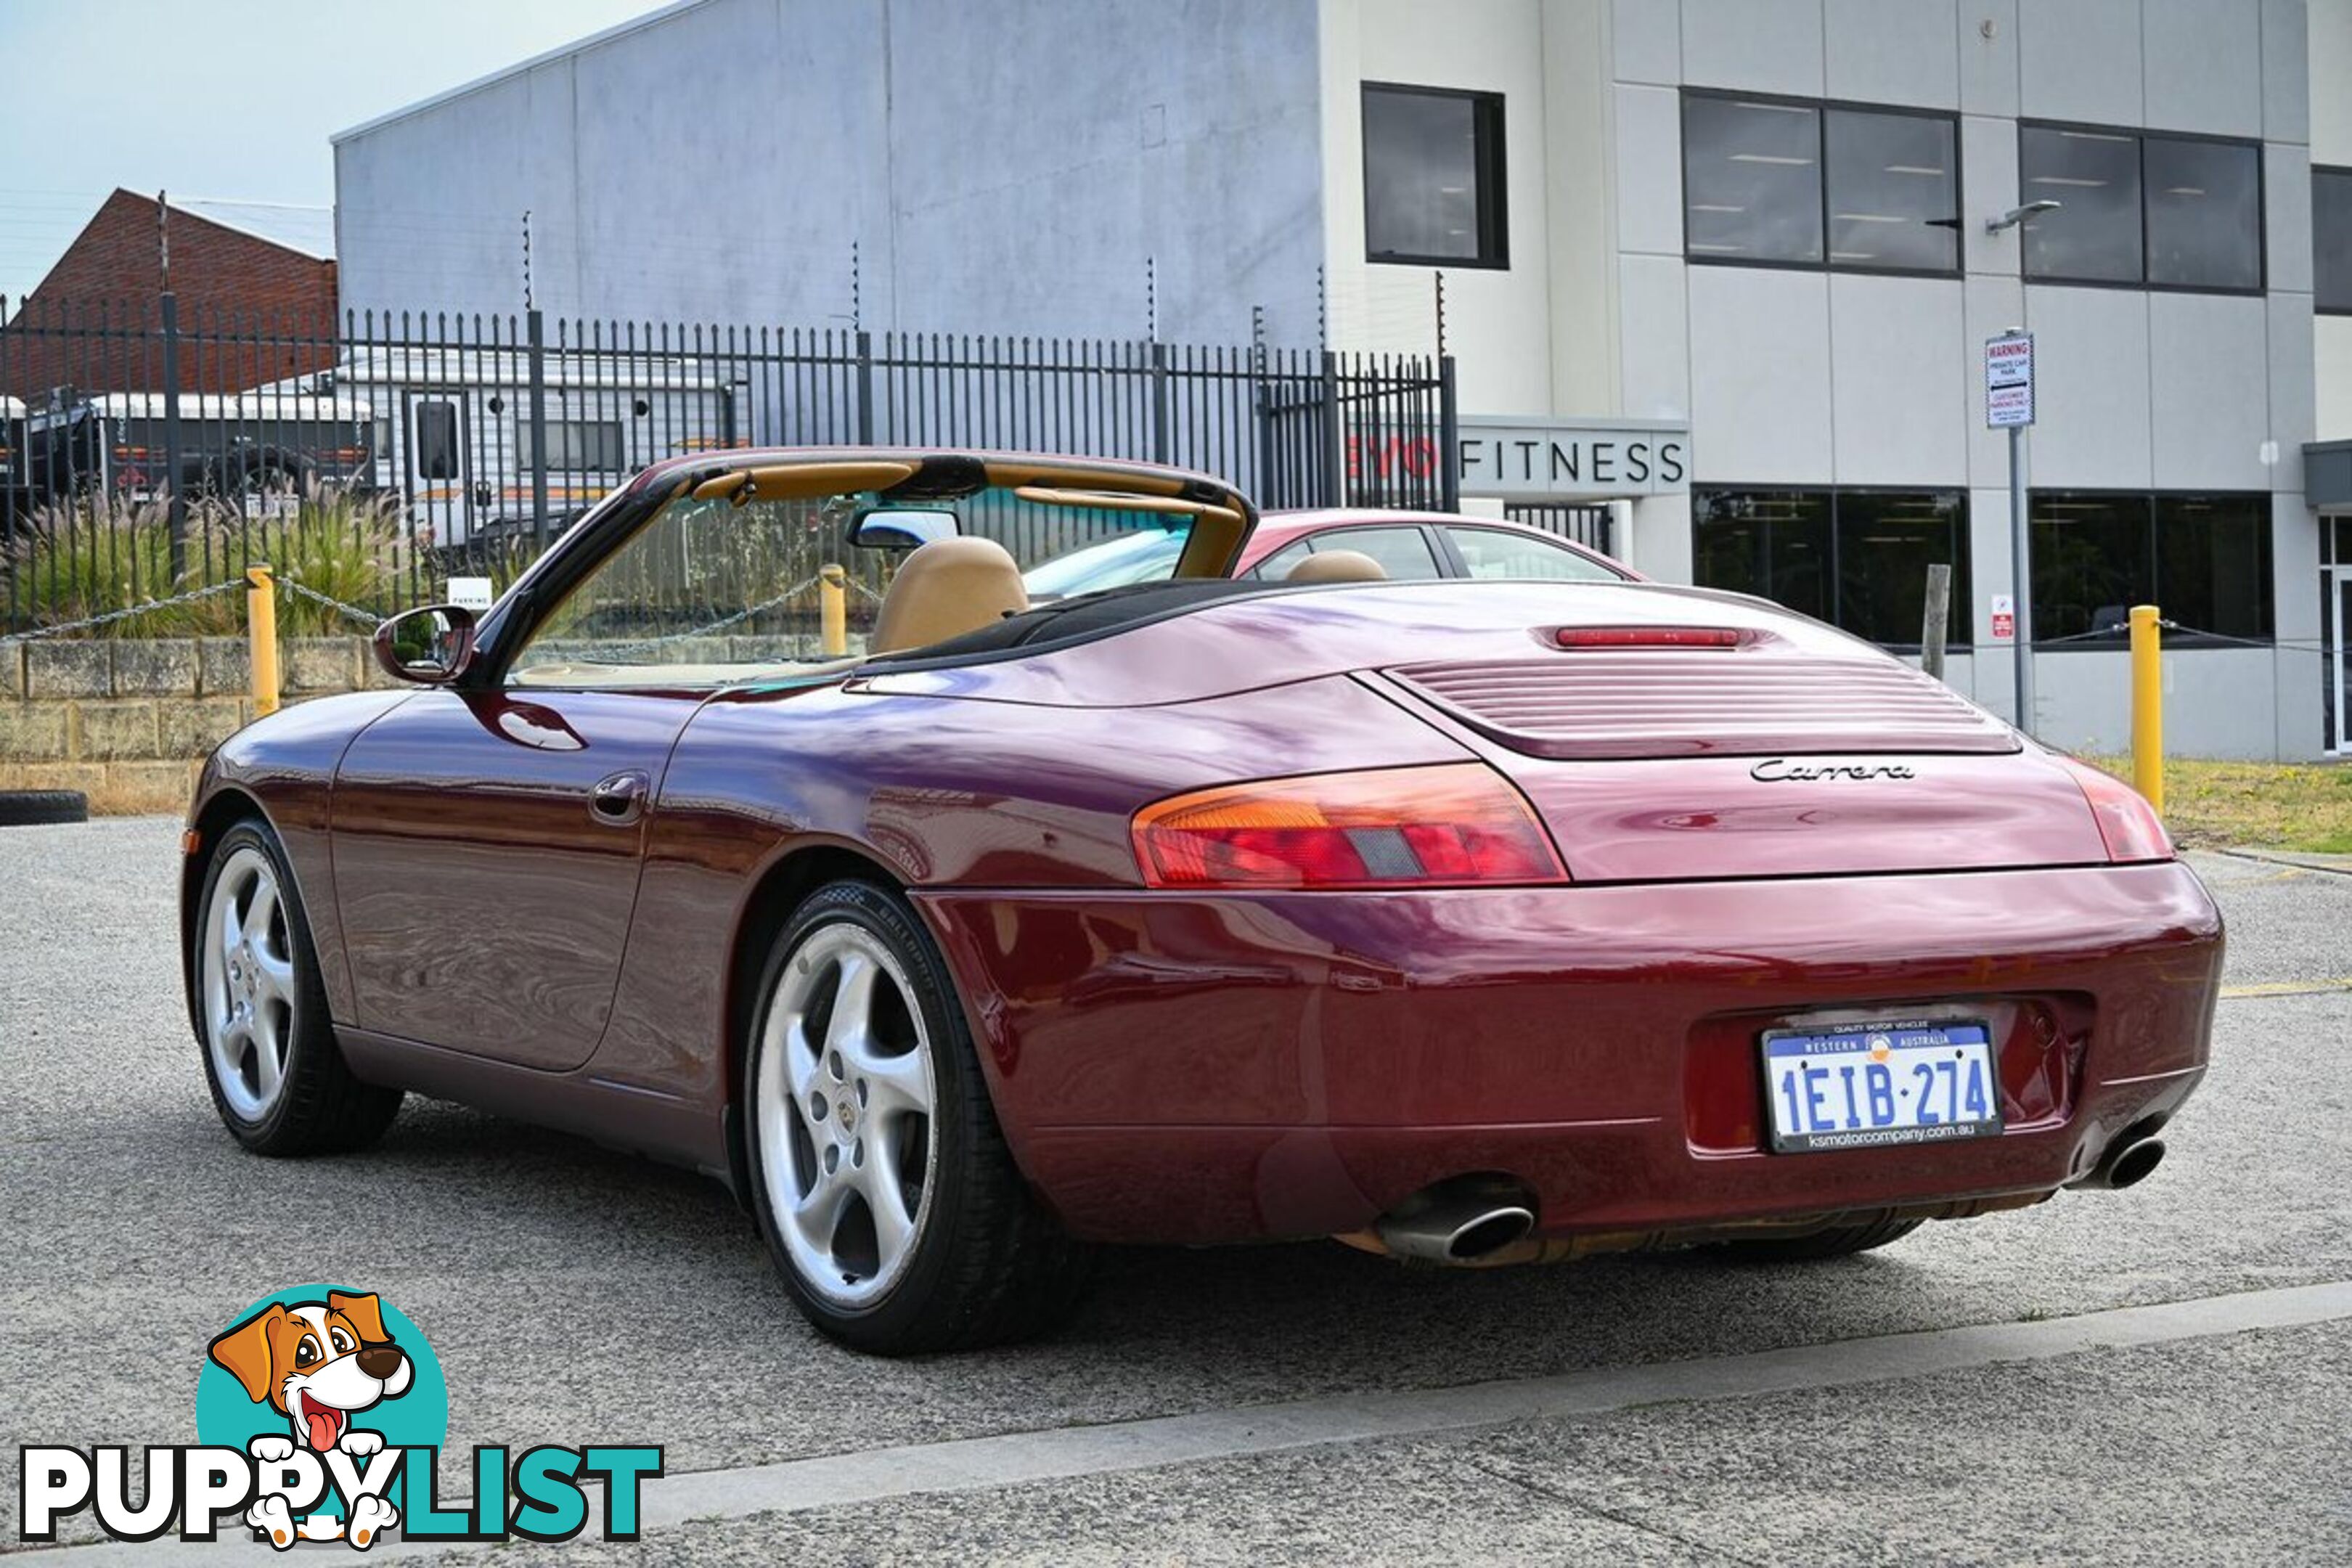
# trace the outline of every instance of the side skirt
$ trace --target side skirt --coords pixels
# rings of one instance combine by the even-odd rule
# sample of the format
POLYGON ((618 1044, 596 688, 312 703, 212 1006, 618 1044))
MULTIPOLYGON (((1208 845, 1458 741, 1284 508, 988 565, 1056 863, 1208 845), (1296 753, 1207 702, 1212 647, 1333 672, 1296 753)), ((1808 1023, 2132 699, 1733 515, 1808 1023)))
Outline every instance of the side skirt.
POLYGON ((336 1037, 353 1073, 363 1080, 467 1105, 486 1111, 586 1137, 605 1147, 693 1169, 735 1189, 724 1114, 678 1097, 593 1076, 588 1071, 550 1072, 446 1049, 425 1043, 338 1025, 336 1037))

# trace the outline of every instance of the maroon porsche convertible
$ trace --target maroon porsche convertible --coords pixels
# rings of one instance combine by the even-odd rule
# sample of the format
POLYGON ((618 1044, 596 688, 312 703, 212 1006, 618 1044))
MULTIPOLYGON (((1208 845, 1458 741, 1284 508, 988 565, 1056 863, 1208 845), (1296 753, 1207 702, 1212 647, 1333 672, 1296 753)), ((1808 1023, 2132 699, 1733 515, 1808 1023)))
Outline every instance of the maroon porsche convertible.
POLYGON ((1214 478, 1103 461, 987 453, 813 449, 692 458, 648 469, 584 519, 481 618, 437 606, 388 622, 376 647, 398 688, 309 702, 244 729, 205 769, 186 832, 183 901, 189 1007, 218 1112, 245 1145, 272 1155, 353 1149, 380 1135, 410 1089, 562 1128, 711 1173, 748 1203, 799 1305, 829 1334, 887 1352, 988 1343, 1050 1325, 1080 1289, 1090 1244, 1330 1237, 1406 1258, 1477 1264, 1701 1244, 1751 1258, 1822 1258, 1882 1246, 1919 1226, 2139 1181, 2204 1068, 2223 938, 2215 908, 2137 795, 2028 739, 1877 649, 1756 598, 1639 582, 1386 582, 1370 558, 1319 551, 1286 581, 1228 579, 1255 513, 1214 478), (1061 521, 1181 533, 1171 577, 1029 606, 1005 529, 1061 521), (808 662, 793 577, 843 549, 899 552, 863 657, 808 662))

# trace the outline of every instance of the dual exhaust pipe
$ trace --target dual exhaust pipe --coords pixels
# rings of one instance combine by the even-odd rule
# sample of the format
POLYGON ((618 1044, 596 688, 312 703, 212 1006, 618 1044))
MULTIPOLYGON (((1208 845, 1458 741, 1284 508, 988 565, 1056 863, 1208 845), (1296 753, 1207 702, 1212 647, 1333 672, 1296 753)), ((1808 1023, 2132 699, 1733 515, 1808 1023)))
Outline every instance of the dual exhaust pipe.
MULTIPOLYGON (((1382 1249, 1397 1257, 1443 1264, 1471 1264, 1524 1241, 1535 1226, 1532 1200, 1514 1184, 1490 1177, 1467 1177, 1441 1182, 1414 1194, 1375 1222, 1374 1233, 1382 1249)), ((2151 1133, 2128 1131, 2109 1143, 2089 1173, 2071 1184, 2079 1189, 2120 1191, 2137 1184, 2155 1172, 2166 1155, 2166 1144, 2151 1133)))

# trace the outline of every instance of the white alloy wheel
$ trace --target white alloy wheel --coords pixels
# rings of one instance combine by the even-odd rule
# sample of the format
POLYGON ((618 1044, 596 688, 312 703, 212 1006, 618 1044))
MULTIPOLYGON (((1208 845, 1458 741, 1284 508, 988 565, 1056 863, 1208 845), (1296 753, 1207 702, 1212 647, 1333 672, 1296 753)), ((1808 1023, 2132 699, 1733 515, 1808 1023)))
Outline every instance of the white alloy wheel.
POLYGON ((237 847, 215 877, 197 940, 203 1025, 216 1083, 227 1108, 244 1122, 259 1122, 273 1110, 285 1089, 289 1048, 296 1037, 300 999, 288 914, 273 862, 261 849, 249 844, 237 847))
POLYGON ((884 1298, 905 1272, 930 1213, 938 1151, 933 1047, 905 970, 882 939, 861 924, 837 920, 810 931, 786 962, 759 1026, 753 1111, 761 1179, 780 1241, 802 1283, 832 1306, 856 1311, 884 1298))

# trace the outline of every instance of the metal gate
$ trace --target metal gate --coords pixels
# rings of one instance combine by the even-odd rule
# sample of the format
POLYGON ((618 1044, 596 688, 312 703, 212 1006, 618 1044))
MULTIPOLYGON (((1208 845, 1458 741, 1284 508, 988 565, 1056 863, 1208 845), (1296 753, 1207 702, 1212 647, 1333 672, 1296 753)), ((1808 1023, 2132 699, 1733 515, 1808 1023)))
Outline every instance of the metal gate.
POLYGON ((1613 510, 1607 503, 1505 503, 1506 518, 1551 532, 1605 554, 1614 555, 1613 510))

